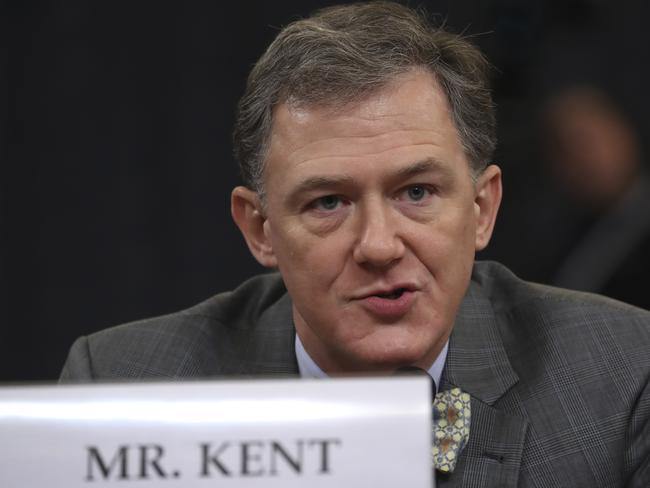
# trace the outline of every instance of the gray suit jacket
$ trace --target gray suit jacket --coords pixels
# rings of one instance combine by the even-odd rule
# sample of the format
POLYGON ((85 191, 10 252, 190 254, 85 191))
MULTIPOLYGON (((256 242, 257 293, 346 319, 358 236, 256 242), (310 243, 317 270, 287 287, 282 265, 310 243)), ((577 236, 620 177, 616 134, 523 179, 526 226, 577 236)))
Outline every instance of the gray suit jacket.
MULTIPOLYGON (((650 487, 650 313, 603 297, 522 282, 497 263, 477 263, 453 330, 442 381, 442 389, 456 385, 471 395, 472 423, 470 438, 454 474, 438 477, 438 486, 489 487, 650 487)), ((62 381, 159 378, 174 379, 239 375, 297 374, 290 300, 278 274, 255 277, 232 292, 224 293, 183 312, 120 326, 76 340, 62 372, 62 381)))

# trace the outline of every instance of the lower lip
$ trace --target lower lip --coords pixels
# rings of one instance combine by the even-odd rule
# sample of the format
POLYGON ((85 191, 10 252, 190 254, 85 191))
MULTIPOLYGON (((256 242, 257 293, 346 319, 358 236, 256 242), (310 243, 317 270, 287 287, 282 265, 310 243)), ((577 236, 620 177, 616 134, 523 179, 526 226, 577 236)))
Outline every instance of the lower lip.
POLYGON ((361 302, 364 308, 377 317, 389 320, 393 319, 398 319, 405 315, 410 309, 415 299, 415 293, 411 291, 404 291, 402 295, 395 299, 389 299, 376 296, 367 297, 361 300, 361 302))

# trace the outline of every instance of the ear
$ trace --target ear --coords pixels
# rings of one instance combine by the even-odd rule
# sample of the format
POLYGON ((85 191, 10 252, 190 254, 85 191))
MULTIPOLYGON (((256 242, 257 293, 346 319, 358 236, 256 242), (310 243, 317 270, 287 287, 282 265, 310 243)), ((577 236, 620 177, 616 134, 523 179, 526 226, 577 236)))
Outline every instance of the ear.
POLYGON ((238 186, 231 192, 231 214, 234 221, 240 230, 252 254, 259 263, 266 267, 277 267, 277 262, 269 237, 265 231, 268 227, 267 219, 258 195, 256 192, 242 186, 238 186))
POLYGON ((479 251, 485 248, 488 244, 492 235, 502 195, 501 169, 495 165, 489 165, 479 177, 475 185, 476 192, 474 203, 476 215, 476 226, 475 249, 479 251))

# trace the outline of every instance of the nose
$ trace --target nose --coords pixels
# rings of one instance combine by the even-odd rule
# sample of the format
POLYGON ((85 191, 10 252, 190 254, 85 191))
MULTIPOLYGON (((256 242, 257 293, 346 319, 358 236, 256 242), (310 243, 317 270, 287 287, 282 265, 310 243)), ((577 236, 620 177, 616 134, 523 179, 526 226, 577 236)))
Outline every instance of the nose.
POLYGON ((367 206, 359 216, 359 236, 353 251, 353 258, 359 264, 369 265, 375 267, 384 267, 399 259, 404 255, 405 247, 403 242, 398 233, 398 223, 395 216, 391 216, 391 209, 377 202, 367 206))

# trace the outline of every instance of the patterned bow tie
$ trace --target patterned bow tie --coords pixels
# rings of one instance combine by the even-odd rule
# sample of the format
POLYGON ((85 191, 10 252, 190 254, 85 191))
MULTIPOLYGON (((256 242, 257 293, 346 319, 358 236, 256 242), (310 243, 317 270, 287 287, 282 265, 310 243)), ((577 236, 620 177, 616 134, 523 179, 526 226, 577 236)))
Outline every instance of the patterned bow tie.
POLYGON ((454 471, 458 457, 468 441, 471 417, 470 404, 470 397, 467 393, 463 393, 458 387, 436 394, 433 406, 433 438, 432 455, 434 467, 443 473, 450 473, 454 471))

